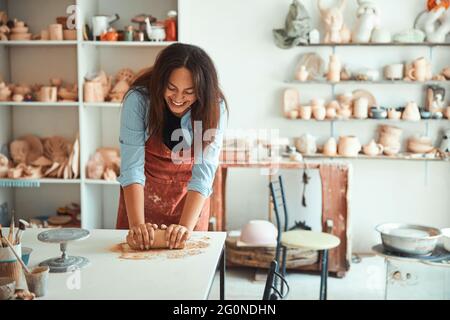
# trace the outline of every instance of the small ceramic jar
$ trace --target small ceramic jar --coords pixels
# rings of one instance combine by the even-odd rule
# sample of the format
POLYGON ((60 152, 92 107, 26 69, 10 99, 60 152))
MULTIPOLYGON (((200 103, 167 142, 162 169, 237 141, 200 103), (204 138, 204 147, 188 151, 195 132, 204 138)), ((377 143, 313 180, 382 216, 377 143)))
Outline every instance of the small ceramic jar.
POLYGON ((323 150, 323 154, 327 156, 336 156, 337 154, 337 143, 335 138, 334 137, 330 137, 324 145, 323 150))
POLYGON ((321 121, 325 119, 326 115, 326 110, 324 106, 322 105, 318 105, 314 106, 312 111, 313 113, 314 118, 319 121, 321 121))
POLYGON ((338 150, 338 154, 342 156, 349 157, 357 157, 361 149, 361 145, 357 137, 355 136, 341 136, 339 139, 338 150))
POLYGON ((304 120, 310 120, 312 115, 312 107, 310 106, 300 106, 299 110, 300 118, 304 120))
POLYGON ((309 72, 307 70, 305 65, 301 65, 299 69, 296 74, 296 79, 302 82, 306 82, 307 81, 309 76, 309 72))

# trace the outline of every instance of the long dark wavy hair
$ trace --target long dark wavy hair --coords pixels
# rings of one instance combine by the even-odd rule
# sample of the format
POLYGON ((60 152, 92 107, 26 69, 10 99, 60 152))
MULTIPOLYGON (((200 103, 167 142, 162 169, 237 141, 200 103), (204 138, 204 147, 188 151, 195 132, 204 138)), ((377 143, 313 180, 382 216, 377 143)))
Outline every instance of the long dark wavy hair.
MULTIPOLYGON (((160 52, 157 57, 154 65, 137 77, 131 85, 130 90, 136 90, 148 96, 149 106, 147 129, 150 136, 163 137, 163 129, 165 125, 165 114, 166 102, 164 98, 164 94, 167 87, 170 75, 175 69, 184 67, 192 73, 195 94, 197 99, 191 107, 191 115, 192 121, 202 121, 202 134, 209 129, 214 129, 218 127, 220 116, 220 109, 219 102, 224 101, 228 113, 228 108, 225 97, 219 86, 217 71, 212 60, 205 51, 197 46, 178 43, 169 46, 160 52), (146 88, 145 92, 141 88, 146 88)), ((207 146, 209 142, 203 142, 203 148, 207 146)))

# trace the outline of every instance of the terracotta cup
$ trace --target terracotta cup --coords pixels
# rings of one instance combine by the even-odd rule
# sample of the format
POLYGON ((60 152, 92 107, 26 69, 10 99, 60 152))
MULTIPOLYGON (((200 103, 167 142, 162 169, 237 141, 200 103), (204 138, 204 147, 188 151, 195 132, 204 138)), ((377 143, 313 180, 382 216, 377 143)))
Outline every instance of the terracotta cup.
POLYGON ((57 102, 57 87, 56 87, 45 86, 41 88, 39 96, 39 100, 43 102, 57 102))
POLYGON ((425 58, 424 59, 423 57, 418 59, 413 62, 413 68, 408 71, 408 77, 415 81, 419 81, 421 82, 426 81, 428 73, 428 64, 425 58))
POLYGON ((48 26, 49 35, 49 39, 51 40, 58 41, 62 41, 63 39, 63 26, 60 24, 52 24, 48 26))
POLYGON ((299 110, 300 116, 301 119, 306 120, 310 120, 312 115, 312 107, 310 106, 300 106, 299 110))

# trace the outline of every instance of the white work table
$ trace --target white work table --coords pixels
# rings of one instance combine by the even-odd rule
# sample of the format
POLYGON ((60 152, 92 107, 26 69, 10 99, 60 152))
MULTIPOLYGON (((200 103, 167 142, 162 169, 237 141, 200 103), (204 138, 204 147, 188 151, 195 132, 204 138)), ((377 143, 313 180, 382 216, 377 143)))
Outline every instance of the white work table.
MULTIPOLYGON (((124 242, 127 232, 123 230, 91 230, 90 237, 82 241, 68 242, 67 255, 81 256, 90 259, 90 264, 77 272, 59 273, 49 273, 48 294, 40 299, 158 299, 163 300, 192 299, 196 300, 207 299, 214 279, 216 269, 220 266, 220 297, 224 298, 224 275, 225 271, 224 254, 225 232, 194 232, 191 239, 195 240, 208 238, 209 247, 200 249, 202 253, 176 258, 158 257, 147 260, 134 260, 120 259, 120 253, 110 251, 113 246, 124 242), (78 278, 80 287, 76 289, 78 278)), ((46 229, 27 229, 24 233, 22 240, 22 247, 29 247, 33 249, 28 266, 33 267, 47 259, 61 256, 59 244, 42 243, 37 239, 37 235, 46 229)))

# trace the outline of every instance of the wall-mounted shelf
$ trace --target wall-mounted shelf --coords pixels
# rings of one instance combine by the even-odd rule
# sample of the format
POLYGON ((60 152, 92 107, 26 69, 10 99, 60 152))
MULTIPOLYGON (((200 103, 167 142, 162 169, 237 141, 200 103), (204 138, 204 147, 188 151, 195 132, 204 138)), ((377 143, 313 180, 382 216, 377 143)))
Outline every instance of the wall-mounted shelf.
POLYGON ((99 180, 93 179, 86 179, 84 180, 86 184, 101 185, 120 185, 118 181, 105 180, 97 179, 99 180))
POLYGON ((42 107, 42 106, 49 107, 47 106, 56 107, 78 107, 80 103, 76 102, 20 102, 6 101, 2 101, 1 103, 0 101, 0 106, 29 106, 42 107))
POLYGON ((390 124, 411 123, 428 123, 445 122, 449 121, 448 123, 450 124, 450 119, 423 119, 418 121, 404 120, 379 119, 370 119, 372 118, 364 119, 328 119, 320 120, 312 119, 308 120, 302 119, 296 119, 286 118, 286 119, 294 121, 309 122, 317 123, 321 123, 340 122, 338 123, 347 122, 385 122, 390 124))
POLYGON ((379 160, 402 161, 410 161, 443 162, 450 162, 449 160, 442 159, 436 158, 430 158, 424 157, 417 155, 410 155, 404 154, 406 155, 392 156, 382 156, 384 155, 376 156, 369 156, 361 154, 356 157, 332 156, 328 156, 321 154, 315 155, 304 155, 303 157, 307 159, 335 159, 346 160, 344 159, 351 160, 375 160, 379 161, 379 160))
POLYGON ((42 184, 80 184, 82 180, 78 179, 59 179, 44 178, 40 179, 0 179, 0 186, 3 187, 38 187, 42 184))
POLYGON ((82 41, 81 44, 87 46, 113 47, 165 47, 177 42, 157 41, 145 41, 141 42, 137 41, 82 41))
POLYGON ((293 80, 289 80, 284 82, 293 85, 328 85, 332 86, 345 85, 450 85, 450 81, 427 81, 423 82, 411 81, 406 81, 398 80, 392 81, 388 80, 372 81, 359 81, 355 80, 347 81, 333 82, 329 82, 325 80, 311 80, 305 81, 293 80))
POLYGON ((103 102, 99 103, 83 103, 84 107, 89 108, 119 108, 121 107, 121 103, 103 102))
POLYGON ((299 45, 300 48, 305 47, 368 47, 418 47, 416 46, 423 47, 443 47, 450 46, 450 43, 429 43, 425 42, 417 43, 397 43, 345 43, 341 44, 325 43, 311 44, 299 45))
POLYGON ((1 45, 8 46, 74 46, 78 45, 76 40, 53 41, 35 40, 31 40, 29 41, 0 41, 0 47, 1 45))

